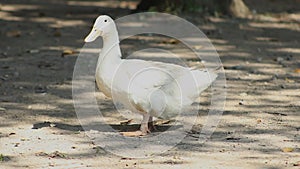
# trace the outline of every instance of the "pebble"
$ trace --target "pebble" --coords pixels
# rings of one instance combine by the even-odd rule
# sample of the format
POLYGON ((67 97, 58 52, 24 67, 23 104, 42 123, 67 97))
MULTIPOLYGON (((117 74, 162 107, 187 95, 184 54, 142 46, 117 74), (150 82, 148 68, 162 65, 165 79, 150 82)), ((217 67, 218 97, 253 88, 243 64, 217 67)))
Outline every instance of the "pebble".
POLYGON ((240 100, 239 103, 239 105, 244 105, 244 100, 240 100))
POLYGON ((257 60, 258 62, 262 62, 262 58, 260 57, 258 57, 257 60))
POLYGON ((277 57, 275 60, 275 61, 280 62, 282 62, 284 59, 281 57, 277 57))

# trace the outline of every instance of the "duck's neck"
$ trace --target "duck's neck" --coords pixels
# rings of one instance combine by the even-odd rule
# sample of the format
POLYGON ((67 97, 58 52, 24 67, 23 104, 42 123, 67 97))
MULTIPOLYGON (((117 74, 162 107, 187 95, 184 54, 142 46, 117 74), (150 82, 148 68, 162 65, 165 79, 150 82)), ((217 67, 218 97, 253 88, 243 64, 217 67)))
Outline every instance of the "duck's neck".
POLYGON ((121 60, 121 53, 119 43, 119 39, 118 34, 116 29, 115 31, 113 31, 109 34, 103 37, 103 47, 100 54, 97 65, 99 66, 110 65, 114 64, 112 65, 118 64, 121 60))

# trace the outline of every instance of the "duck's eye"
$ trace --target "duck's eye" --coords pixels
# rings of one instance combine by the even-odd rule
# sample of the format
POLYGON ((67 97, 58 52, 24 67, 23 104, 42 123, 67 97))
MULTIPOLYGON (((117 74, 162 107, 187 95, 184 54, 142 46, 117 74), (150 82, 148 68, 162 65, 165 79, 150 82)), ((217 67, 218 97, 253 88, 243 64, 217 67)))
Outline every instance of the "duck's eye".
POLYGON ((107 22, 107 20, 104 20, 104 22, 107 22))

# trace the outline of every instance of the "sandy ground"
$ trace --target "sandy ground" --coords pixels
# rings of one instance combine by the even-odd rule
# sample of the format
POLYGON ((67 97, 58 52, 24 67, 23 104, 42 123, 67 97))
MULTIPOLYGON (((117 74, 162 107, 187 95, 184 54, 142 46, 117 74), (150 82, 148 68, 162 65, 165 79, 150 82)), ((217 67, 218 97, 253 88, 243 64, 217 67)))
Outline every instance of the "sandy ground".
MULTIPOLYGON (((32 0, 25 2, 17 0, 2 0, 0 4, 0 62, 0 168, 159 168, 266 168, 270 169, 289 168, 299 168, 300 164, 299 141, 300 120, 299 116, 300 108, 300 50, 299 46, 300 32, 300 12, 299 5, 291 5, 283 4, 279 1, 269 1, 272 5, 255 1, 248 2, 252 9, 261 14, 251 19, 238 19, 210 17, 206 18, 189 14, 181 15, 204 31, 215 46, 223 63, 227 79, 227 100, 224 113, 216 131, 206 143, 200 144, 196 140, 195 136, 201 129, 208 106, 208 101, 203 98, 202 107, 197 122, 192 131, 176 146, 168 151, 153 157, 141 159, 127 158, 120 157, 106 151, 94 143, 84 132, 77 119, 73 105, 71 88, 73 68, 79 51, 84 44, 83 39, 88 32, 94 19, 100 14, 108 14, 115 18, 129 14, 137 2, 125 1, 45 1, 32 0)), ((172 43, 161 37, 138 36, 120 43, 125 56, 136 50, 148 47, 157 47, 169 50, 176 49, 180 44, 172 43)), ((105 104, 107 108, 106 115, 111 124, 115 124, 121 131, 123 126, 119 125, 122 118, 117 116, 110 100, 98 92, 99 106, 105 104)), ((185 59, 188 63, 193 64, 193 59, 185 59)))

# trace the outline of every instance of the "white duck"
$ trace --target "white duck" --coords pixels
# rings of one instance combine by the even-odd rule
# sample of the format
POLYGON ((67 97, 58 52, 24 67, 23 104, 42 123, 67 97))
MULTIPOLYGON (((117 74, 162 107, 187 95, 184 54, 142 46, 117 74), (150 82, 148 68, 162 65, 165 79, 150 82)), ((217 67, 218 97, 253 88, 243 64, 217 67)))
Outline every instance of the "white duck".
POLYGON ((112 18, 106 15, 102 15, 97 18, 91 31, 85 39, 85 42, 91 42, 100 36, 103 38, 103 46, 98 59, 96 71, 96 82, 99 89, 108 97, 113 97, 114 101, 121 103, 128 109, 132 111, 143 115, 140 130, 133 132, 123 132, 122 134, 126 136, 139 136, 146 135, 154 127, 152 121, 152 116, 166 118, 178 115, 182 111, 184 107, 189 106, 199 97, 200 93, 208 87, 216 78, 218 74, 204 70, 195 70, 177 65, 136 59, 121 59, 121 53, 119 43, 119 38, 116 26, 112 18))

